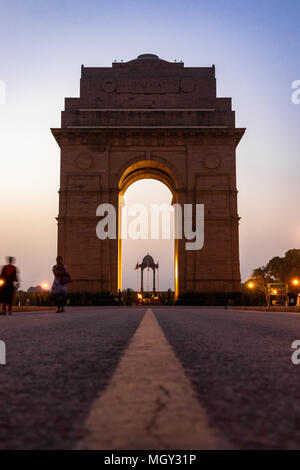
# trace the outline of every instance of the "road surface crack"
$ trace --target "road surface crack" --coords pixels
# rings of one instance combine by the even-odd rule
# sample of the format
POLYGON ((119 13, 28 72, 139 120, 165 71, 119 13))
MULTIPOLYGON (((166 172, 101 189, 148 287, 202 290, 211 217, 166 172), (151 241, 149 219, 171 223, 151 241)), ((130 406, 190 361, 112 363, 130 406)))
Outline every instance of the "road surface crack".
POLYGON ((152 418, 146 427, 146 431, 154 438, 156 439, 162 448, 167 449, 168 445, 162 440, 159 434, 159 429, 157 421, 167 406, 167 403, 170 398, 170 393, 168 389, 161 384, 158 386, 159 392, 159 396, 155 399, 156 406, 153 412, 152 418))

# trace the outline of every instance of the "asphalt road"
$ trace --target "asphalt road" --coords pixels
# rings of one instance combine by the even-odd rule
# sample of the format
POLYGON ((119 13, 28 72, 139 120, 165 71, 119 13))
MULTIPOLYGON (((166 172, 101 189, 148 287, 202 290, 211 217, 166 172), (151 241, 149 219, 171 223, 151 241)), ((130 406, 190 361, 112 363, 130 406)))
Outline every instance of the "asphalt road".
POLYGON ((224 434, 237 449, 300 449, 300 366, 293 365, 291 361, 291 344, 296 339, 300 339, 300 315, 291 313, 245 312, 217 309, 208 309, 176 307, 172 309, 153 308, 160 325, 196 389, 198 396, 208 415, 210 425, 224 434))
MULTIPOLYGON (((291 344, 296 339, 300 339, 300 315, 287 313, 244 312, 220 309, 189 307, 152 307, 158 322, 192 384, 197 398, 207 414, 208 423, 215 433, 225 437, 234 449, 300 449, 300 367, 291 363, 291 344)), ((64 315, 53 312, 19 313, 9 317, 0 317, 0 339, 5 341, 7 348, 7 365, 0 365, 0 449, 72 449, 83 437, 83 426, 95 399, 108 390, 108 386, 128 348, 129 343, 140 325, 146 308, 127 308, 99 307, 69 309, 64 315)), ((128 360, 131 375, 134 367, 135 356, 129 353, 128 360)), ((147 349, 147 361, 151 361, 151 353, 147 349)), ((143 336, 148 333, 144 327, 143 336)))
POLYGON ((15 314, 11 316, 0 317, 0 339, 5 341, 7 350, 7 365, 0 365, 0 449, 71 449, 82 436, 82 427, 93 401, 101 390, 105 388, 119 361, 121 355, 142 319, 145 309, 107 308, 98 308, 69 309, 65 314, 56 314, 55 311, 47 312, 15 314))

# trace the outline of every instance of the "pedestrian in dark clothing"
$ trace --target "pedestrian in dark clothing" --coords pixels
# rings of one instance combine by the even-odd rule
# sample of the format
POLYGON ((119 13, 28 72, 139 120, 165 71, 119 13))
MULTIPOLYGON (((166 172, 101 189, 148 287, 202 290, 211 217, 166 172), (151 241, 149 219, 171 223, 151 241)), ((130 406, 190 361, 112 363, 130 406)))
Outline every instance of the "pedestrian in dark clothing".
POLYGON ((1 290, 0 291, 0 301, 2 304, 2 308, 1 315, 6 315, 7 311, 7 305, 8 307, 8 314, 11 315, 12 313, 12 307, 15 290, 15 288, 18 283, 18 278, 17 269, 13 262, 15 262, 14 258, 10 256, 11 257, 7 257, 7 264, 3 266, 0 277, 1 290))
POLYGON ((123 298, 122 293, 120 289, 118 289, 118 302, 120 307, 123 303, 123 298))
POLYGON ((67 270, 67 266, 63 263, 63 259, 60 255, 56 259, 56 265, 54 265, 52 269, 54 276, 54 281, 52 287, 52 295, 54 300, 57 307, 57 313, 64 312, 64 307, 66 303, 67 289, 67 285, 71 280, 70 276, 67 270))

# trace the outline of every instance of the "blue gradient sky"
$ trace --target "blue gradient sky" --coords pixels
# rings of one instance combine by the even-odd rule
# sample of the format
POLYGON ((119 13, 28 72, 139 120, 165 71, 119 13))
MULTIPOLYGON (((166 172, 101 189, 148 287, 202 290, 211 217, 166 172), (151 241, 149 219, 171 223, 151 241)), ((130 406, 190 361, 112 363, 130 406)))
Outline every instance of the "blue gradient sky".
POLYGON ((54 218, 57 214, 59 175, 59 149, 50 133, 49 127, 58 127, 65 96, 79 96, 80 64, 88 66, 110 66, 114 59, 129 60, 144 52, 152 52, 167 60, 183 60, 187 66, 205 66, 216 65, 218 96, 232 96, 238 126, 247 127, 247 133, 238 148, 237 156, 240 226, 241 269, 243 278, 247 277, 253 268, 266 262, 271 256, 283 254, 289 248, 300 247, 299 192, 300 171, 299 158, 299 140, 300 106, 291 103, 291 82, 300 78, 300 1, 213 1, 142 0, 136 1, 62 1, 1 1, 0 3, 0 79, 6 83, 7 96, 6 105, 0 105, 1 209, 0 258, 9 253, 17 256, 24 288, 37 284, 44 279, 51 279, 51 270, 56 248, 56 223, 54 218))

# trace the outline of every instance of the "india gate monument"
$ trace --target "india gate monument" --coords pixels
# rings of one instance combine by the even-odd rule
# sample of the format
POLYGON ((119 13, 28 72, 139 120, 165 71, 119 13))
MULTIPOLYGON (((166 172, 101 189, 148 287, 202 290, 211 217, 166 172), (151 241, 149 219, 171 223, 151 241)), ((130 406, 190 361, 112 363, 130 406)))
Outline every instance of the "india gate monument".
POLYGON ((174 240, 175 247, 175 295, 190 293, 229 293, 238 292, 240 288, 239 246, 236 175, 236 148, 246 129, 235 127, 235 114, 231 106, 231 98, 220 98, 216 96, 215 67, 185 67, 182 62, 168 62, 153 54, 142 54, 135 59, 125 62, 114 62, 111 67, 81 67, 80 97, 66 98, 60 128, 53 128, 52 132, 61 150, 61 171, 59 197, 58 232, 58 252, 67 264, 73 280, 69 290, 75 292, 108 292, 115 294, 122 286, 122 243, 119 236, 102 240, 96 236, 96 228, 99 218, 95 213, 100 204, 109 203, 118 209, 118 223, 120 232, 120 209, 124 192, 135 181, 147 178, 156 179, 167 185, 173 196, 173 204, 204 204, 204 244, 201 250, 185 250, 185 238, 174 240))

